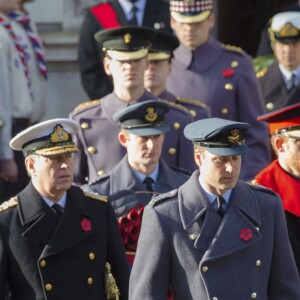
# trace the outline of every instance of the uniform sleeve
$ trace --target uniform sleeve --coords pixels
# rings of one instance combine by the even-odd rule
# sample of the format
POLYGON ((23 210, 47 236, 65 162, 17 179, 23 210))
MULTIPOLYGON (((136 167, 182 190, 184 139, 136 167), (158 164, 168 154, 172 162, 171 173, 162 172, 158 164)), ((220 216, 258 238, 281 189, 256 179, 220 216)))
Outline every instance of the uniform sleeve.
POLYGON ((0 275, 1 273, 0 280, 0 299, 5 299, 5 294, 7 286, 7 259, 5 251, 5 247, 3 239, 3 236, 0 227, 0 275))
POLYGON ((279 300, 282 299, 296 300, 300 299, 300 284, 298 272, 296 266, 291 247, 289 242, 284 212, 280 198, 278 204, 276 208, 275 225, 275 234, 273 252, 272 262, 270 274, 269 287, 269 299, 279 300))
POLYGON ((271 162, 271 152, 269 142, 268 128, 266 123, 257 120, 258 116, 263 114, 266 112, 264 108, 263 100, 258 81, 255 74, 250 58, 245 57, 245 62, 242 67, 241 74, 238 84, 238 93, 237 98, 239 99, 238 104, 238 121, 249 123, 250 127, 246 136, 246 142, 250 150, 245 154, 243 156, 243 165, 240 177, 245 181, 250 180, 271 162))
POLYGON ((130 278, 129 291, 129 298, 132 300, 149 300, 147 299, 163 300, 167 300, 167 293, 169 273, 169 263, 170 257, 168 241, 162 224, 158 214, 152 207, 146 206, 144 211, 141 232, 139 237, 137 250, 130 278))
POLYGON ((101 29, 100 25, 90 11, 87 11, 80 32, 78 53, 79 61, 79 66, 82 84, 85 91, 88 95, 91 100, 98 99, 108 94, 112 91, 112 83, 109 77, 105 73, 100 53, 101 50, 94 38, 94 34, 101 29))
POLYGON ((117 285, 120 291, 120 299, 124 300, 128 299, 129 272, 129 269, 121 236, 118 226, 117 222, 116 217, 110 204, 108 203, 109 209, 108 207, 109 215, 109 230, 108 237, 109 239, 107 255, 108 257, 108 261, 111 265, 112 273, 116 280, 117 285))

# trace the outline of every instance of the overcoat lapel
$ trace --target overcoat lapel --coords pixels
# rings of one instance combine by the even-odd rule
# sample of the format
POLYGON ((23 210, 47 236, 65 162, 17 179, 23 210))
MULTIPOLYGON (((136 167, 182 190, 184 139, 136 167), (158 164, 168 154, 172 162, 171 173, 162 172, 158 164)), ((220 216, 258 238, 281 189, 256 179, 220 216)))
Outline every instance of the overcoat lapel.
POLYGON ((92 220, 89 211, 86 200, 82 191, 77 187, 73 187, 68 191, 67 196, 67 203, 64 212, 58 225, 46 246, 42 252, 41 257, 45 257, 50 256, 63 251, 71 247, 94 234, 95 229, 95 225, 92 220), (91 228, 87 229, 83 226, 82 222, 84 219, 91 224, 91 228))
POLYGON ((128 22, 125 15, 123 10, 120 4, 119 5, 119 1, 111 1, 110 4, 114 9, 118 17, 119 22, 123 25, 128 25, 128 22))
POLYGON ((218 230, 208 249, 204 255, 202 260, 211 260, 231 254, 242 249, 253 245, 261 239, 261 235, 259 231, 261 224, 257 202, 254 194, 249 186, 239 181, 231 195, 230 203, 218 230), (250 229, 252 236, 249 240, 245 240, 241 235, 241 229, 250 229))

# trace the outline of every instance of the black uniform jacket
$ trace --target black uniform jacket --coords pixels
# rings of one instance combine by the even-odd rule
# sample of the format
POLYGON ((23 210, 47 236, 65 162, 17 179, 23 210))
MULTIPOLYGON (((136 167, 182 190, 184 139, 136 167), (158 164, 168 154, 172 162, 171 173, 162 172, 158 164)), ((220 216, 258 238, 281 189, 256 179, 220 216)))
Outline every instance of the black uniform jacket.
MULTIPOLYGON (((102 52, 94 38, 94 34, 99 31, 104 29, 89 9, 86 13, 81 29, 79 44, 79 64, 82 84, 90 99, 98 99, 112 92, 113 88, 111 80, 105 73, 102 62, 103 57, 99 55, 102 52)), ((166 31, 171 32, 170 23, 169 3, 167 1, 159 0, 149 0, 146 4, 142 25, 144 26, 166 31)), ((107 1, 116 13, 118 22, 122 26, 129 25, 121 6, 117 0, 107 1)), ((101 2, 98 6, 102 6, 101 2)))
POLYGON ((287 89, 279 68, 278 62, 276 61, 269 67, 267 71, 262 71, 257 74, 258 78, 261 88, 266 107, 267 111, 271 112, 280 108, 294 104, 299 103, 300 99, 300 87, 299 85, 293 88, 289 91, 287 89))
POLYGON ((11 294, 11 299, 18 300, 40 300, 44 299, 63 300, 79 300, 86 299, 93 300, 106 299, 104 287, 104 268, 107 261, 111 264, 112 272, 116 279, 117 284, 121 292, 121 299, 127 299, 128 289, 128 268, 124 250, 114 213, 105 196, 94 199, 88 197, 77 187, 71 187, 67 193, 67 202, 63 214, 60 219, 43 200, 31 183, 22 192, 1 206, 0 223, 0 299, 4 299, 5 286, 8 282, 11 294))

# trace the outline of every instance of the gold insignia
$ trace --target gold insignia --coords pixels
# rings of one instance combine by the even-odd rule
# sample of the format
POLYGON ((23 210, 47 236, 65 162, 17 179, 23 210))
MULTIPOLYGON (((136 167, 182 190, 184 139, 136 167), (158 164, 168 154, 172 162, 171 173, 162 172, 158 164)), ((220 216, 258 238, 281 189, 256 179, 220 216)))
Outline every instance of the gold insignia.
POLYGON ((295 27, 290 23, 286 23, 283 28, 279 31, 280 37, 284 38, 287 37, 293 37, 298 35, 299 33, 298 29, 295 27))
POLYGON ((69 136, 70 136, 64 129, 60 124, 58 124, 54 127, 54 131, 53 133, 50 137, 51 142, 53 143, 64 142, 69 140, 69 136))
POLYGON ((176 99, 178 102, 185 103, 182 105, 189 104, 205 108, 207 108, 207 105, 204 103, 197 100, 192 99, 188 98, 180 97, 176 97, 176 99))
POLYGON ((8 209, 17 205, 18 203, 16 195, 14 198, 13 196, 10 200, 3 202, 0 206, 0 212, 8 209))
POLYGON ((231 130, 231 136, 228 136, 228 139, 230 143, 236 143, 238 142, 240 137, 239 132, 239 130, 238 129, 235 129, 231 130))
POLYGON ((231 91, 233 90, 233 85, 231 83, 227 83, 226 85, 225 83, 225 89, 231 91))
POLYGON ((95 147, 91 146, 89 148, 88 146, 88 151, 90 154, 94 154, 97 153, 97 149, 95 147))
POLYGON ((99 105, 101 104, 101 100, 99 99, 96 100, 88 101, 82 103, 78 105, 74 108, 73 113, 76 113, 81 110, 87 108, 99 105))
POLYGON ((176 153, 176 149, 174 148, 170 148, 168 151, 169 154, 171 155, 175 155, 176 153))
POLYGON ((116 281, 112 273, 110 264, 107 262, 106 261, 105 268, 104 281, 106 297, 108 299, 114 299, 118 300, 120 294, 119 289, 116 283, 116 281))
POLYGON ((228 114, 228 108, 222 108, 221 113, 224 115, 228 114))
POLYGON ((173 125, 173 127, 176 131, 177 130, 181 128, 181 126, 179 122, 175 122, 173 125))
POLYGON ((256 77, 259 78, 263 77, 263 75, 264 77, 267 72, 267 69, 262 69, 264 70, 260 70, 260 71, 256 73, 256 77))
POLYGON ((125 44, 129 44, 131 42, 132 38, 131 34, 130 33, 126 33, 124 36, 124 40, 125 44))
POLYGON ((85 122, 82 122, 84 123, 80 123, 82 124, 80 125, 82 129, 84 129, 85 130, 90 128, 90 127, 89 123, 85 122))
POLYGON ((90 198, 102 201, 103 202, 108 202, 108 198, 105 196, 100 195, 96 193, 93 193, 88 191, 84 191, 84 195, 90 198))
POLYGON ((153 107, 148 107, 146 110, 145 120, 147 120, 149 122, 154 122, 156 121, 158 116, 153 107))
POLYGON ((226 44, 228 45, 224 45, 225 49, 230 50, 237 52, 243 52, 242 48, 234 45, 232 45, 226 44))

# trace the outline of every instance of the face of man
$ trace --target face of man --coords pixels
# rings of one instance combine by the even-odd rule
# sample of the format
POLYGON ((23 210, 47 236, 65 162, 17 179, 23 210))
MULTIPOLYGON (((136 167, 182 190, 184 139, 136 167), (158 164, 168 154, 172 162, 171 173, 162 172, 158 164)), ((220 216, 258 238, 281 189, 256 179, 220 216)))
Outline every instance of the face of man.
POLYGON ((0 11, 5 14, 7 14, 13 10, 18 9, 19 4, 19 0, 0 0, 0 11))
POLYGON ((215 19, 212 13, 207 19, 201 22, 193 23, 182 23, 175 21, 171 16, 171 26, 175 33, 181 44, 188 48, 193 50, 202 45, 208 40, 209 34, 214 25, 215 19))
POLYGON ((168 58, 164 60, 155 60, 149 61, 149 63, 144 75, 144 84, 146 89, 151 92, 155 96, 159 96, 159 94, 163 92, 166 88, 166 85, 167 79, 171 71, 171 64, 168 58))
POLYGON ((121 61, 114 59, 112 59, 105 57, 104 62, 105 72, 113 78, 114 88, 117 90, 127 90, 133 88, 138 88, 144 85, 143 81, 144 75, 145 69, 146 71, 148 61, 147 58, 144 58, 136 60, 121 61))
POLYGON ((27 157, 25 161, 27 169, 31 176, 32 183, 38 191, 40 193, 51 200, 59 200, 64 193, 66 191, 70 188, 73 180, 73 159, 72 154, 64 154, 52 156, 33 155, 34 154, 27 157))
POLYGON ((282 143, 282 144, 280 148, 278 150, 278 156, 281 166, 288 172, 292 175, 298 178, 300 178, 300 139, 288 138, 282 143))
POLYGON ((119 135, 119 139, 121 144, 127 148, 128 158, 129 165, 133 168, 143 173, 148 174, 155 169, 159 161, 161 154, 164 138, 163 134, 158 135, 146 136, 139 136, 126 131, 126 132, 122 131, 119 135))
POLYGON ((274 54, 276 57, 278 61, 282 66, 288 70, 293 70, 297 68, 300 64, 300 41, 298 41, 294 43, 282 43, 275 41, 272 45, 274 54))
POLYGON ((212 154, 207 151, 202 152, 195 148, 195 160, 199 168, 200 172, 200 176, 208 191, 217 195, 221 195, 227 190, 234 188, 238 180, 241 168, 241 155, 233 156, 217 156, 212 154))

